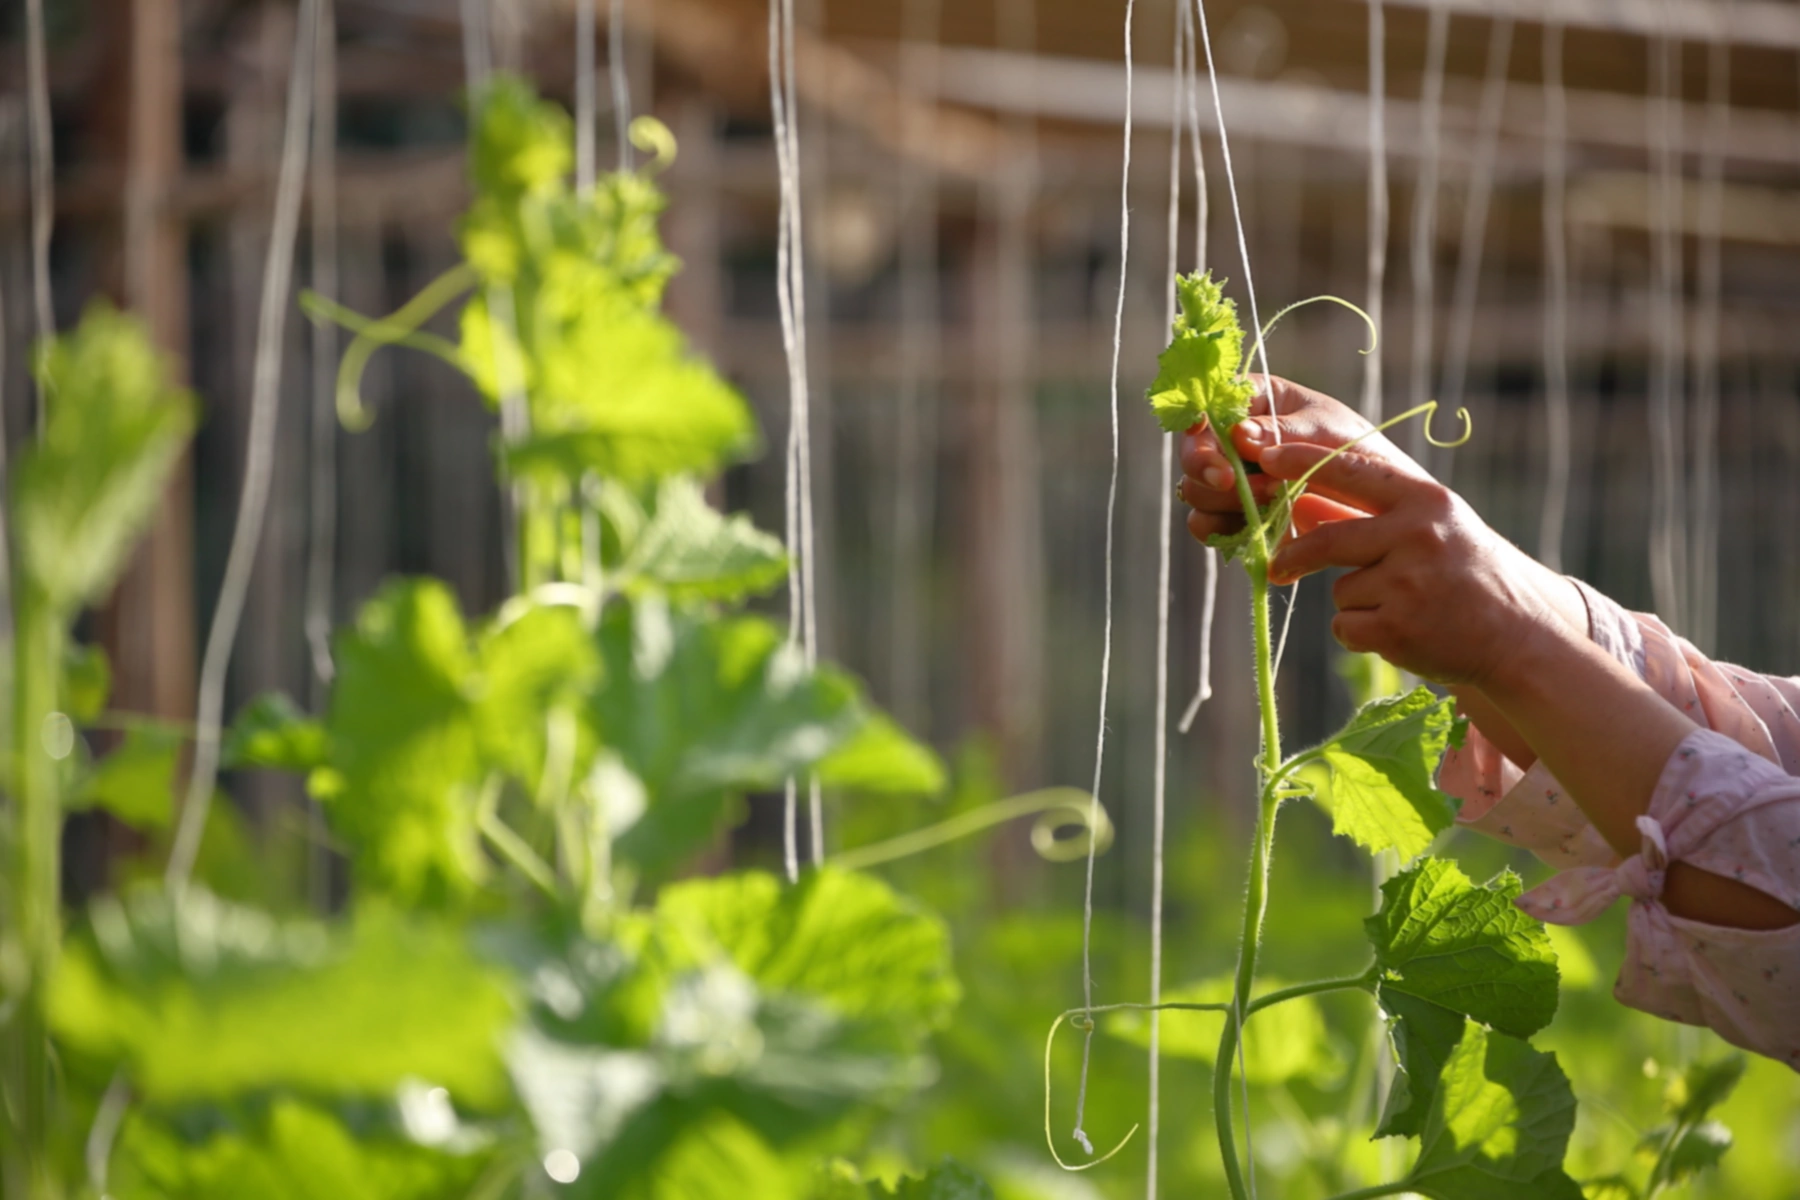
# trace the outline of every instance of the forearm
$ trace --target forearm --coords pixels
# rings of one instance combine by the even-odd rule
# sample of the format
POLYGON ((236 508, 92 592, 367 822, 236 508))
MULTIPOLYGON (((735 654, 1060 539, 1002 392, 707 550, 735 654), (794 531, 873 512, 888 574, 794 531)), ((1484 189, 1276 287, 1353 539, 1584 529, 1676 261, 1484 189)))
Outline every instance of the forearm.
MULTIPOLYGON (((1538 759, 1531 745, 1507 719, 1495 703, 1479 689, 1468 686, 1453 686, 1448 689, 1458 702, 1459 710, 1486 739, 1521 770, 1529 770, 1538 759)), ((1589 635, 1589 620, 1587 606, 1575 584, 1565 576, 1552 571, 1533 560, 1527 560, 1534 585, 1569 634, 1584 641, 1589 635)))
MULTIPOLYGON (((1483 682, 1480 695, 1537 760, 1541 760, 1614 850, 1624 857, 1637 853, 1642 840, 1634 821, 1646 812, 1669 758, 1697 726, 1606 652, 1565 628, 1538 628, 1520 642, 1502 670, 1483 682)), ((1669 869, 1663 902, 1674 915, 1716 925, 1755 929, 1787 927, 1800 919, 1793 909, 1753 887, 1677 862, 1669 869)))

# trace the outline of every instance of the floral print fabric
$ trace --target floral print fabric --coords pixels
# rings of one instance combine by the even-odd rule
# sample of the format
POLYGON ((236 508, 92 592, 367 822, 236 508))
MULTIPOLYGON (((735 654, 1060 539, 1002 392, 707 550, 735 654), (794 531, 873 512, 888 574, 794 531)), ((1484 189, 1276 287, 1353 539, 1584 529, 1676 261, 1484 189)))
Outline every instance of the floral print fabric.
POLYGON ((1592 920, 1621 895, 1631 898, 1626 960, 1614 989, 1620 1002, 1667 1019, 1710 1027, 1728 1041, 1800 1069, 1800 924, 1771 932, 1715 927, 1671 915, 1660 900, 1667 863, 1678 860, 1745 882, 1800 910, 1800 680, 1769 677, 1709 660, 1653 616, 1631 613, 1581 584, 1588 606, 1592 639, 1700 725, 1674 752, 1638 825, 1644 840, 1640 852, 1622 862, 1540 763, 1522 772, 1473 728, 1464 747, 1446 754, 1439 785, 1463 801, 1459 821, 1500 840, 1529 849, 1560 872, 1518 899, 1520 908, 1548 922, 1577 925, 1592 920))

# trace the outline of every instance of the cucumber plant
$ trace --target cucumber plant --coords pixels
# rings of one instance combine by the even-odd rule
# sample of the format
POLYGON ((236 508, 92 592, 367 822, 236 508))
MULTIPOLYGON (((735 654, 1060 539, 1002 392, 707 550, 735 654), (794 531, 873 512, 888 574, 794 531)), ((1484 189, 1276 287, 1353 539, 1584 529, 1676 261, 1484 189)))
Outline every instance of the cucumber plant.
POLYGON ((1290 754, 1283 751, 1276 706, 1268 562, 1286 529, 1299 484, 1285 484, 1268 506, 1259 506, 1228 433, 1247 416, 1256 385, 1245 372, 1244 333, 1232 303, 1208 272, 1177 279, 1180 310, 1148 399, 1163 429, 1176 434, 1204 421, 1216 431, 1246 515, 1245 529, 1212 542, 1227 559, 1240 561, 1249 582, 1256 695, 1260 720, 1259 793, 1236 970, 1220 995, 1203 997, 1224 1015, 1214 1063, 1212 1104, 1225 1179, 1233 1200, 1250 1196, 1234 1123, 1233 1079, 1256 1072, 1244 1053, 1244 1031, 1259 1014, 1330 992, 1366 991, 1388 1018, 1396 1072, 1374 1135, 1417 1139, 1412 1165, 1399 1177, 1341 1194, 1340 1200, 1410 1193, 1450 1200, 1489 1194, 1532 1200, 1578 1200, 1582 1189, 1562 1168, 1575 1114, 1573 1091, 1553 1055, 1534 1049, 1528 1040, 1552 1020, 1559 996, 1556 957, 1542 925, 1513 906, 1521 884, 1511 872, 1478 884, 1450 861, 1424 854, 1455 817, 1455 803, 1433 786, 1439 760, 1466 730, 1450 703, 1425 688, 1365 703, 1341 731, 1317 746, 1290 754), (1286 802, 1309 796, 1331 815, 1334 830, 1375 854, 1392 850, 1406 866, 1383 885, 1380 909, 1363 923, 1372 953, 1368 968, 1354 975, 1257 990, 1257 973, 1278 812, 1286 802))
POLYGON ((916 795, 942 789, 942 764, 866 700, 857 681, 832 665, 809 665, 779 627, 745 607, 785 576, 781 543, 704 502, 704 480, 757 444, 749 407, 661 314, 662 289, 677 266, 659 239, 657 170, 674 151, 665 130, 637 125, 651 163, 574 192, 569 118, 504 76, 483 89, 472 110, 472 206, 457 230, 464 261, 392 316, 371 320, 314 296, 306 307, 357 332, 340 370, 342 415, 363 423, 356 382, 371 353, 391 344, 432 352, 466 374, 503 419, 494 459, 516 517, 513 594, 493 612, 471 618, 436 579, 391 580, 336 637, 329 702, 310 716, 279 695, 250 702, 221 740, 226 767, 300 774, 350 872, 344 911, 324 917, 265 881, 234 877, 222 837, 230 806, 214 805, 195 880, 170 888, 153 872, 95 900, 65 939, 56 844, 66 810, 102 806, 165 848, 183 731, 104 715, 104 664, 69 649, 71 623, 111 580, 193 424, 194 408, 133 323, 100 309, 40 356, 50 419, 10 480, 14 616, 0 979, 6 1196, 265 1200, 566 1197, 991 1197, 964 1167, 867 1180, 856 1164, 886 1115, 932 1078, 927 1039, 959 999, 944 921, 871 875, 827 867, 792 885, 754 869, 686 879, 682 870, 744 815, 746 797, 808 774, 841 793, 916 795), (125 725, 123 744, 95 760, 78 729, 125 725), (424 330, 430 314, 460 301, 456 340, 424 330))

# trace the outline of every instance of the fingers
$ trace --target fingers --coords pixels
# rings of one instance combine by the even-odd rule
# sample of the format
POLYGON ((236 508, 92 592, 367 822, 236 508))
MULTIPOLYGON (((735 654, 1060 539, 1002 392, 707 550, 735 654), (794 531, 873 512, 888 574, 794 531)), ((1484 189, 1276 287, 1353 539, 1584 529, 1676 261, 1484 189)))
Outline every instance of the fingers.
POLYGON ((1409 499, 1440 493, 1446 490, 1427 476, 1415 474, 1390 461, 1351 450, 1332 455, 1331 451, 1316 445, 1286 444, 1266 450, 1261 457, 1264 471, 1275 479, 1296 480, 1316 467, 1308 482, 1312 489, 1332 499, 1368 512, 1386 512, 1409 499))
POLYGON ((1230 536, 1242 530, 1245 524, 1244 518, 1240 515, 1213 514, 1197 510, 1187 516, 1187 526, 1192 536, 1203 544, 1211 536, 1230 536))
POLYGON ((1294 503, 1292 513, 1292 528, 1296 536, 1306 535, 1322 525, 1337 521, 1361 518, 1369 515, 1362 511, 1308 492, 1299 496, 1294 503))
POLYGON ((1376 518, 1328 522, 1286 544, 1269 561, 1269 580, 1272 584, 1287 585, 1306 575, 1328 567, 1366 567, 1378 562, 1385 556, 1393 542, 1395 531, 1389 522, 1376 518))
POLYGON ((1375 610, 1357 609, 1339 612, 1333 619, 1331 626, 1333 636, 1345 649, 1355 653, 1365 653, 1375 651, 1382 645, 1382 632, 1379 616, 1375 610))

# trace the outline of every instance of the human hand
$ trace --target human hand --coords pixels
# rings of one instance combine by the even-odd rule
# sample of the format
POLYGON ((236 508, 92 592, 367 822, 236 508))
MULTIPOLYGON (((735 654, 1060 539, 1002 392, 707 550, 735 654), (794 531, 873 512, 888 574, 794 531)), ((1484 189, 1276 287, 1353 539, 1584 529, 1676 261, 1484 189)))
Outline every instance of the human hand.
MULTIPOLYGON (((1274 430, 1278 425, 1280 444, 1305 443, 1333 449, 1351 442, 1371 429, 1370 423, 1352 409, 1326 395, 1276 377, 1252 376, 1260 385, 1250 407, 1251 416, 1231 430, 1234 450, 1248 463, 1255 463, 1263 448, 1276 444, 1274 430)), ((1230 465, 1219 445, 1216 431, 1202 424, 1183 435, 1181 498, 1195 510, 1188 516, 1189 531, 1198 539, 1239 532, 1245 523, 1230 465)), ((1395 463, 1422 475, 1424 471, 1382 434, 1372 433, 1356 444, 1358 452, 1395 463)), ((1275 481, 1264 474, 1250 474, 1251 493, 1260 506, 1273 500, 1275 481)))
POLYGON ((1272 557, 1270 583, 1284 584, 1326 567, 1354 568, 1333 583, 1333 636, 1350 651, 1372 651, 1405 670, 1437 682, 1483 687, 1505 664, 1514 649, 1543 629, 1586 637, 1585 606, 1571 583, 1535 562, 1488 527, 1465 501, 1411 463, 1357 447, 1326 461, 1331 451, 1316 443, 1290 442, 1257 450, 1256 456, 1270 481, 1296 480, 1316 465, 1307 501, 1295 508, 1295 537, 1272 557))

